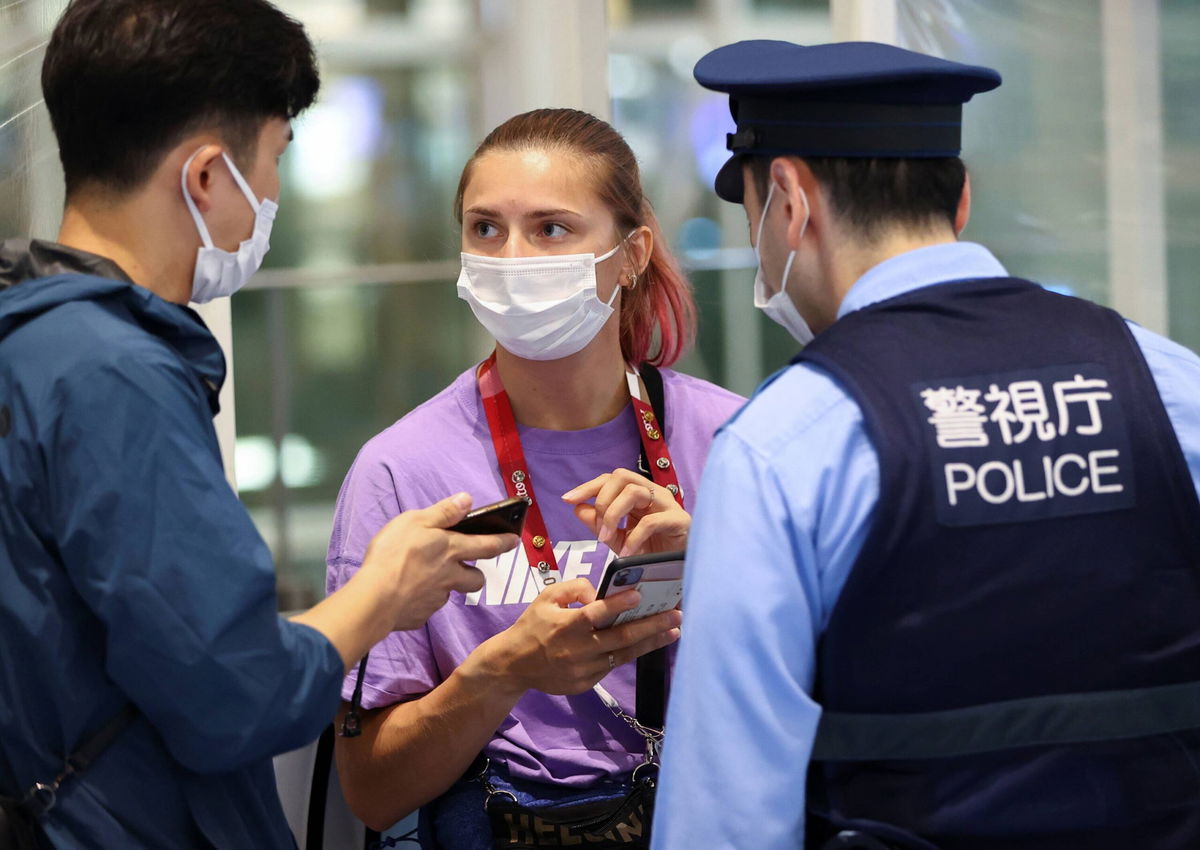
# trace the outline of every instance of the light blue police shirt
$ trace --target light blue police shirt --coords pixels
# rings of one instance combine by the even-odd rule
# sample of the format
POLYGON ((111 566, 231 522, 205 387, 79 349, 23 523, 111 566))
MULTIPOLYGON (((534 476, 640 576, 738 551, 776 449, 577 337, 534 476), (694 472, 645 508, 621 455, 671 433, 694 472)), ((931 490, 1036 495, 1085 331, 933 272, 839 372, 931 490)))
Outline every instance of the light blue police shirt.
MULTIPOLYGON (((809 697, 815 670, 815 647, 865 539, 878 502, 880 468, 857 404, 825 371, 806 363, 778 371, 716 436, 704 471, 689 542, 682 639, 672 684, 663 767, 653 834, 654 850, 683 848, 767 850, 803 847, 806 772, 821 708, 809 697)), ((1009 275, 985 247, 969 242, 925 247, 887 260, 864 274, 847 293, 839 317, 912 290, 939 282, 1009 275)), ((1190 350, 1130 323, 1181 444, 1194 482, 1200 482, 1200 361, 1190 350)))

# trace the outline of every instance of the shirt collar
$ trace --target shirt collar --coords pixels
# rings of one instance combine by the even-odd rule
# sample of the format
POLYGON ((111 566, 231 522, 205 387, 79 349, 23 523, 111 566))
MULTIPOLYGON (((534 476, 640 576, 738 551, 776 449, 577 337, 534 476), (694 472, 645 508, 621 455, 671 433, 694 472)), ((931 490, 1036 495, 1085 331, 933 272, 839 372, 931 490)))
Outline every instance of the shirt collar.
POLYGON ((889 258, 870 269, 856 281, 844 298, 838 312, 838 318, 876 303, 893 298, 913 290, 934 284, 982 278, 1009 277, 1006 269, 984 246, 970 242, 956 242, 923 247, 889 258))

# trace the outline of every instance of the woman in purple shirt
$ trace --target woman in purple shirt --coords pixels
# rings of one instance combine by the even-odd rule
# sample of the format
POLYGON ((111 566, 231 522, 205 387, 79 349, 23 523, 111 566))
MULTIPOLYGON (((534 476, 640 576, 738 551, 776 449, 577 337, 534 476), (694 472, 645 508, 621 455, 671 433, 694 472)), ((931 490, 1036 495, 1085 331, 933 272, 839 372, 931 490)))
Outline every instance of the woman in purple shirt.
MULTIPOLYGON (((518 115, 490 133, 464 168, 455 206, 462 229, 463 270, 457 290, 497 342, 494 355, 363 446, 342 487, 328 557, 328 589, 343 585, 360 565, 372 535, 395 514, 467 490, 479 506, 513 495, 534 496, 521 548, 477 565, 487 582, 477 594, 455 594, 423 629, 392 634, 371 652, 361 684, 362 735, 338 738, 338 766, 348 801, 367 824, 383 829, 422 805, 422 846, 467 850, 497 846, 648 846, 648 800, 593 834, 518 811, 509 815, 510 836, 497 809, 515 798, 523 805, 578 815, 585 802, 615 808, 647 754, 643 737, 613 709, 635 713, 635 658, 677 640, 681 614, 676 610, 610 629, 596 628, 635 603, 630 594, 596 601, 595 586, 613 555, 684 548, 691 504, 713 433, 744 400, 704 381, 667 370, 694 336, 694 306, 687 282, 667 249, 628 144, 606 123, 576 110, 553 109, 518 115), (647 385, 660 383, 665 428, 659 433, 647 385), (484 799, 492 789, 510 792, 493 797, 491 826, 484 799), (463 777, 474 764, 487 764, 482 778, 463 777), (655 480, 635 471, 642 458, 655 480)), ((350 701, 356 681, 350 676, 342 696, 350 701)))

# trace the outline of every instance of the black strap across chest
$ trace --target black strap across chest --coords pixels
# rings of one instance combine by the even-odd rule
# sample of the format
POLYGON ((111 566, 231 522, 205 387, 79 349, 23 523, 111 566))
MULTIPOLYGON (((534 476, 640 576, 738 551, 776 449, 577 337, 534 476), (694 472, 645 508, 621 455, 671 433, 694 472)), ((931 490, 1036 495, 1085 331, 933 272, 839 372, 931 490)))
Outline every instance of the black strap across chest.
POLYGON ((6 810, 17 812, 33 818, 40 818, 53 809, 57 802, 57 795, 63 783, 83 773, 113 742, 116 738, 138 715, 137 709, 129 703, 82 743, 66 759, 62 771, 50 782, 35 782, 22 799, 0 796, 0 802, 6 810))
MULTIPOLYGON (((642 656, 637 661, 635 715, 640 723, 653 729, 662 729, 664 724, 666 680, 668 669, 666 648, 662 648, 642 656)), ((664 435, 668 432, 662 376, 656 368, 645 363, 639 370, 651 404, 664 435)), ((645 477, 650 478, 649 465, 643 448, 639 461, 639 470, 645 477)))

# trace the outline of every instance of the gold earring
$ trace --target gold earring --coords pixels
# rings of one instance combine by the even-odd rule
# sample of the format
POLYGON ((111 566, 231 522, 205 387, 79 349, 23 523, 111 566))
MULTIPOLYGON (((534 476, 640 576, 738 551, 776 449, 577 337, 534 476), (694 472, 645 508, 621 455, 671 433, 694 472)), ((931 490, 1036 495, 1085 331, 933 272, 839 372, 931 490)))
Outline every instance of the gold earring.
POLYGON ((637 274, 632 272, 628 274, 629 286, 631 290, 635 288, 637 284, 638 278, 637 274))

